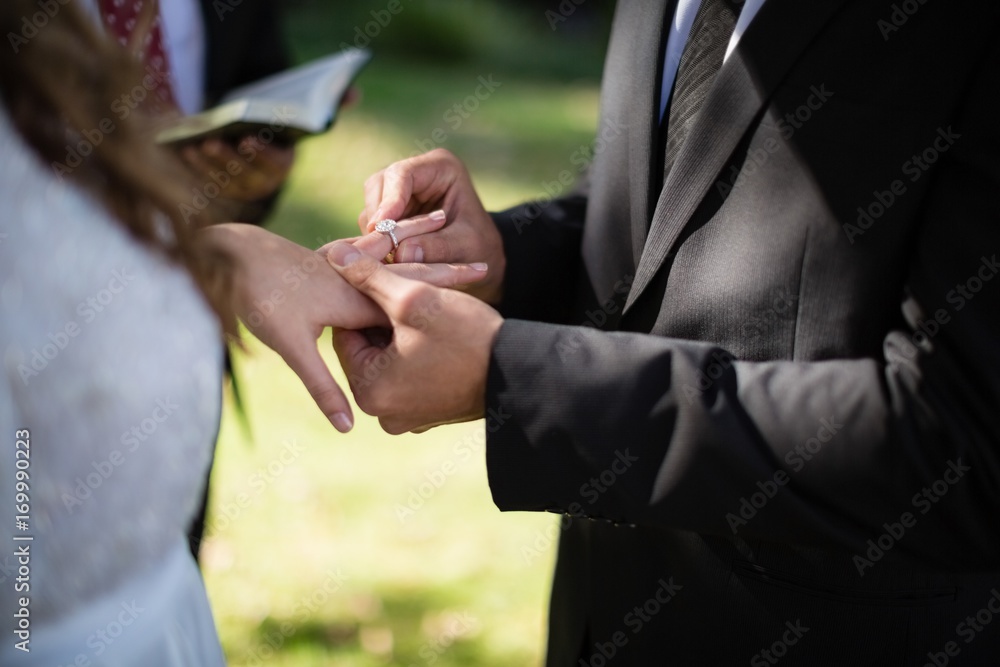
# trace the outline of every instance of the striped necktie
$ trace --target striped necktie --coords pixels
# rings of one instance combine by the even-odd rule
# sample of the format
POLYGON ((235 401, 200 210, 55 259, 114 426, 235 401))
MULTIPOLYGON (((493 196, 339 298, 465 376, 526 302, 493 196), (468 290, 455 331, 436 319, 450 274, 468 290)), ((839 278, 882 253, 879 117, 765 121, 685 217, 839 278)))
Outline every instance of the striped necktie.
POLYGON ((665 182, 680 150, 689 133, 722 65, 727 47, 735 28, 743 0, 702 0, 692 26, 690 36, 681 56, 667 119, 662 178, 665 182))

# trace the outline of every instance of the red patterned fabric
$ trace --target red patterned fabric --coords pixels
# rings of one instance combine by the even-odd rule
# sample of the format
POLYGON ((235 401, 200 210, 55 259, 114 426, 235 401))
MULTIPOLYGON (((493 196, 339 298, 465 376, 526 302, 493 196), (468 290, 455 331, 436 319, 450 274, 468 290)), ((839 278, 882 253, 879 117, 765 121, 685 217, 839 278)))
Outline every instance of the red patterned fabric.
POLYGON ((145 17, 143 13, 143 7, 147 0, 100 0, 101 15, 108 33, 112 35, 125 47, 132 51, 143 64, 160 74, 156 78, 157 86, 154 92, 156 101, 172 109, 177 107, 171 83, 169 60, 164 46, 162 26, 157 3, 153 0, 154 6, 146 11, 156 13, 145 21, 150 26, 143 31, 141 23, 145 17))

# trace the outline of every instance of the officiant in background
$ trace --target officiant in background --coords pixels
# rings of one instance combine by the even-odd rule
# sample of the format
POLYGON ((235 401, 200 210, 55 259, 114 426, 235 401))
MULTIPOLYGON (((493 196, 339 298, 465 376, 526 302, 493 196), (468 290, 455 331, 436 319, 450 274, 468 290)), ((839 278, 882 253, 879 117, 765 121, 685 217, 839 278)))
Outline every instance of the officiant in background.
MULTIPOLYGON (((284 38, 280 31, 280 11, 278 3, 271 0, 242 0, 238 3, 207 0, 82 0, 82 4, 106 30, 135 55, 154 75, 155 87, 148 100, 124 100, 127 107, 137 103, 152 105, 165 116, 194 114, 213 106, 229 91, 286 69, 290 64, 284 38)), ((271 211, 294 163, 294 147, 276 140, 264 141, 258 136, 249 135, 233 141, 214 138, 176 145, 177 150, 188 165, 207 180, 215 173, 227 174, 227 181, 220 196, 234 203, 233 219, 261 224, 271 211), (238 174, 226 166, 234 160, 239 164, 238 174)))

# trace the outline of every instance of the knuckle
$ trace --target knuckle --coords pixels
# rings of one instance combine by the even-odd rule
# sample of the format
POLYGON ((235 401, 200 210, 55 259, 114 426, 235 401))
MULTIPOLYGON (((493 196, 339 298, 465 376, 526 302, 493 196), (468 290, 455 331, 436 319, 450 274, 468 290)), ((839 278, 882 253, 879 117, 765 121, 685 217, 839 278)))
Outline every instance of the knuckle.
POLYGON ((371 392, 365 389, 355 390, 355 401, 359 409, 366 414, 370 416, 379 416, 375 405, 371 397, 371 392))
POLYGON ((388 401, 380 398, 374 398, 368 402, 371 409, 370 415, 374 416, 383 417, 388 412, 390 405, 388 401))
POLYGON ((400 293, 398 301, 401 310, 405 313, 410 313, 418 310, 424 306, 432 297, 432 288, 424 283, 417 283, 416 285, 400 293))
POLYGON ((385 171, 385 176, 388 178, 399 179, 404 178, 410 166, 404 161, 391 164, 385 171))
POLYGON ((314 398, 317 403, 321 405, 326 406, 339 402, 340 392, 333 387, 323 384, 314 384, 311 386, 307 386, 307 389, 314 398))
POLYGON ((394 435, 400 435, 407 432, 403 424, 396 419, 390 418, 380 418, 379 421, 380 425, 387 434, 394 435))
POLYGON ((448 162, 453 162, 457 160, 456 156, 449 150, 441 147, 437 147, 428 153, 428 157, 437 160, 448 162))
POLYGON ((454 288, 463 288, 470 280, 474 281, 478 275, 465 265, 450 265, 446 276, 447 284, 441 287, 454 288))
POLYGON ((449 288, 456 286, 460 281, 462 269, 452 264, 442 268, 440 272, 432 276, 434 284, 440 287, 449 288))
POLYGON ((383 417, 391 414, 395 406, 395 403, 391 394, 391 387, 387 385, 382 385, 376 390, 370 392, 367 401, 368 407, 372 411, 368 413, 369 415, 383 417))
POLYGON ((357 266, 363 263, 361 261, 356 262, 356 267, 355 279, 352 281, 356 287, 364 291, 370 291, 373 286, 373 278, 378 268, 377 266, 373 267, 367 266, 357 266))

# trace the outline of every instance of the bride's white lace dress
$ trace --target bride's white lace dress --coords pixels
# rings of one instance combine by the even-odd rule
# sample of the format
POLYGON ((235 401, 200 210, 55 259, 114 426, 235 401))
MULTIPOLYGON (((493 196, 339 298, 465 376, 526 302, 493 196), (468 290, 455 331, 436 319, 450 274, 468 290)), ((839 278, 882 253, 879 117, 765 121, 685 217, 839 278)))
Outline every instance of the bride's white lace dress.
POLYGON ((222 368, 220 336, 216 322, 188 276, 141 245, 84 193, 61 179, 24 144, 0 106, 0 352, 3 372, 0 388, 0 665, 214 666, 224 664, 200 574, 186 547, 184 534, 199 497, 219 419, 222 368), (22 429, 30 431, 30 518, 27 532, 15 528, 15 432, 22 429), (15 615, 22 597, 29 597, 30 654, 15 648, 15 615), (30 591, 16 592, 19 565, 15 548, 30 544, 30 591), (34 537, 31 542, 14 542, 14 535, 34 537))

